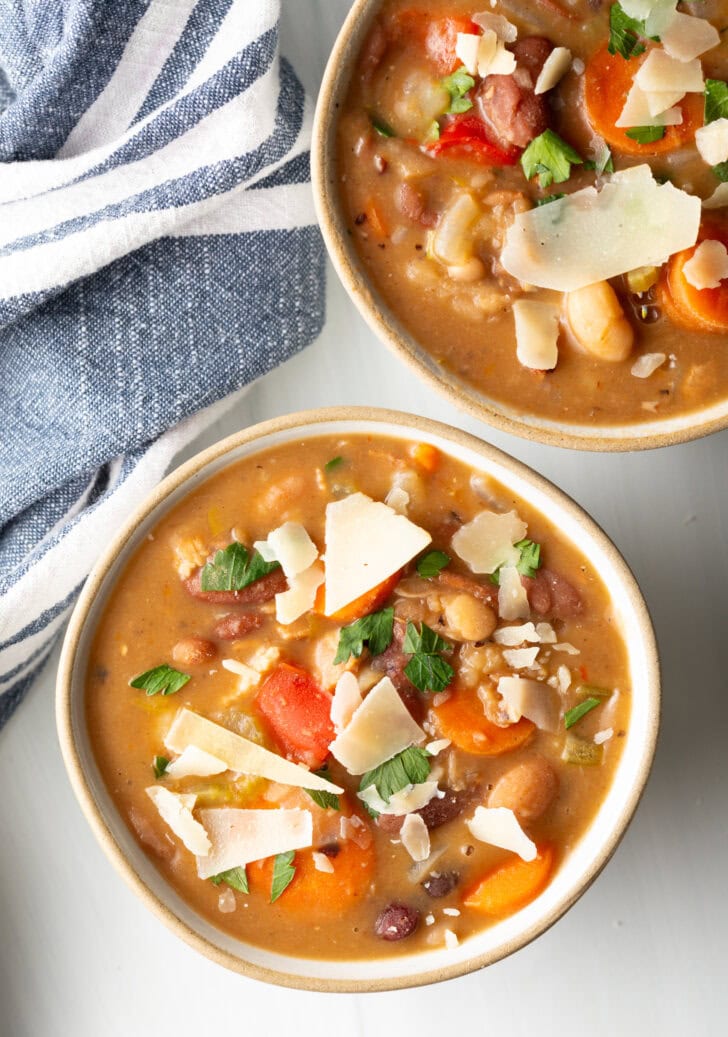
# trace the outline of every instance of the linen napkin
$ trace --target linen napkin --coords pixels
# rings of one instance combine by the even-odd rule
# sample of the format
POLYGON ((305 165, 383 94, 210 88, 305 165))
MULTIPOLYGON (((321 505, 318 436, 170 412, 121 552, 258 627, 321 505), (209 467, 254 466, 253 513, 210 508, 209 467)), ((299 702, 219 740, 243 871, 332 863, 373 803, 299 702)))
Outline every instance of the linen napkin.
POLYGON ((89 568, 121 521, 161 478, 177 451, 218 415, 230 395, 311 342, 323 323, 323 252, 312 206, 308 155, 311 108, 290 66, 278 56, 278 0, 7 0, 0 7, 0 727, 20 701, 58 637, 89 568))

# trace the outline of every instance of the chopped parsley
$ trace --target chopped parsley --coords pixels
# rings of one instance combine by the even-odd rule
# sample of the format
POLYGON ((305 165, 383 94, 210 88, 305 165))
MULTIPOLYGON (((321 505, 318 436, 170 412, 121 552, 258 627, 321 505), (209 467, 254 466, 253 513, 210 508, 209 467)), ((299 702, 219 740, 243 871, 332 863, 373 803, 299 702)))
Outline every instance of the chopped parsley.
MULTIPOLYGON (((516 564, 517 571, 522 575, 528 577, 533 577, 541 564, 540 554, 541 550, 541 545, 528 539, 525 539, 518 542, 513 546, 520 551, 520 556, 516 564)), ((500 569, 504 567, 500 565, 491 576, 491 581, 497 585, 500 585, 500 569)))
POLYGON ((430 144, 440 140, 440 125, 437 120, 433 120, 423 140, 423 144, 430 144))
POLYGON ((288 851, 275 856, 274 860, 272 881, 270 897, 270 903, 274 902, 278 899, 288 886, 292 880, 295 874, 295 869, 292 865, 294 858, 294 851, 288 851))
POLYGON ((408 621, 403 647, 404 652, 412 655, 404 671, 411 683, 421 691, 441 692, 450 684, 454 676, 454 671, 448 662, 441 657, 440 652, 451 650, 452 646, 423 622, 419 633, 412 621, 408 621))
POLYGON ((552 130, 547 129, 530 143, 520 159, 524 174, 528 180, 538 175, 541 188, 546 189, 553 183, 561 183, 569 179, 572 165, 583 164, 583 160, 573 148, 552 130))
POLYGON ((706 125, 721 118, 728 118, 728 83, 718 80, 706 79, 705 84, 705 92, 704 121, 706 125))
POLYGON ((561 199, 565 197, 565 193, 556 193, 536 200, 536 206, 539 207, 561 199))
POLYGON ((569 710, 565 713, 564 720, 566 729, 570 728, 574 725, 587 714, 602 703, 602 699, 595 696, 591 696, 569 710))
POLYGON ((265 562, 258 551, 253 551, 252 556, 243 545, 235 541, 223 550, 217 551, 212 562, 207 563, 203 568, 201 574, 201 588, 202 592, 213 591, 239 591, 278 568, 279 562, 265 562))
POLYGON ((722 183, 728 182, 728 160, 712 167, 712 171, 719 181, 724 182, 722 183))
POLYGON ((390 607, 365 616, 351 624, 342 628, 339 633, 339 642, 334 664, 345 663, 352 656, 359 659, 366 641, 372 656, 382 654, 389 646, 392 640, 394 615, 394 609, 390 607))
POLYGON ((429 753, 422 748, 411 746, 362 776, 360 783, 360 793, 373 784, 382 800, 389 802, 391 796, 409 786, 426 781, 430 773, 429 753))
POLYGON ((131 680, 128 684, 134 688, 146 690, 147 696, 153 696, 160 693, 164 696, 170 695, 177 692, 191 679, 190 675, 185 674, 171 667, 167 664, 163 664, 144 672, 131 680))
POLYGON ((609 53, 613 55, 618 54, 626 60, 641 55, 646 49, 642 39, 646 38, 645 24, 644 20, 635 19, 627 15, 619 3, 614 3, 610 10, 610 34, 608 46, 609 53))
MULTIPOLYGON (((338 795, 326 790, 303 789, 307 794, 316 804, 324 809, 333 809, 338 811, 340 807, 338 795)), ((314 772, 318 776, 327 779, 328 777, 326 765, 319 770, 314 772)))
POLYGON ((394 130, 387 124, 376 116, 370 116, 371 124, 376 133, 380 136, 386 138, 392 138, 396 136, 394 130))
POLYGON ((245 894, 249 894, 249 888, 247 874, 244 866, 238 866, 209 877, 210 881, 217 886, 224 882, 230 887, 237 891, 245 894))
POLYGON ((665 135, 666 126, 644 126, 642 127, 635 127, 626 131, 626 136, 640 144, 648 144, 662 139, 665 135))
POLYGON ((432 550, 419 559, 416 566, 418 574, 424 578, 432 578, 438 575, 443 568, 447 567, 452 559, 445 552, 438 550, 432 550))
POLYGON ((324 467, 327 472, 335 469, 339 467, 344 461, 343 456, 336 456, 325 463, 324 467))
POLYGON ((170 763, 169 759, 160 755, 155 755, 152 764, 154 774, 157 779, 161 778, 165 773, 170 763))
POLYGON ((450 96, 450 104, 445 114, 461 114, 473 108, 473 102, 466 96, 475 84, 474 78, 469 75, 465 67, 461 66, 454 73, 442 80, 442 85, 450 96))

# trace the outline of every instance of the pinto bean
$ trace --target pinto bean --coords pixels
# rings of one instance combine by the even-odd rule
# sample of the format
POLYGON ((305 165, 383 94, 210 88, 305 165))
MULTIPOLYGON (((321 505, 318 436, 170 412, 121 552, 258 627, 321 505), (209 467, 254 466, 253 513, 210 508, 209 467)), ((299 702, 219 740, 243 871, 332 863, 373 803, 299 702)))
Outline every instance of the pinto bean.
POLYGON ((530 823, 542 816, 552 803, 558 790, 558 778, 552 766, 541 756, 535 755, 507 770, 496 782, 488 798, 488 807, 504 807, 510 809, 515 813, 520 823, 530 823))
POLYGON ((552 48, 549 41, 541 37, 527 37, 515 43, 513 49, 518 64, 515 72, 510 75, 494 75, 486 77, 477 88, 475 95, 475 105, 478 115, 503 146, 524 148, 548 127, 548 106, 544 97, 535 95, 534 88, 538 75, 552 48))
MULTIPOLYGON (((414 812, 421 816, 428 829, 434 829, 454 819, 466 808, 476 795, 477 789, 471 788, 458 791, 451 789, 446 789, 443 797, 434 796, 427 805, 414 812)), ((388 834, 394 835, 398 834, 405 819, 405 815, 398 815, 380 814, 377 820, 378 827, 388 834)))
POLYGON ((414 222, 430 228, 436 226, 438 219, 438 214, 428 209, 423 195, 410 181, 403 181, 400 186, 396 199, 397 207, 401 213, 414 222))
POLYGON ((531 609, 539 615, 551 614, 555 619, 567 619, 575 617, 581 613, 583 608, 583 602, 579 593, 570 582, 552 570, 541 568, 533 578, 523 577, 522 581, 526 589, 531 609))
POLYGON ((473 642, 482 641, 490 637, 497 625, 497 617, 493 608, 474 596, 467 594, 459 594, 445 603, 444 615, 449 631, 453 638, 460 641, 473 642))
POLYGON ((420 914, 418 910, 402 903, 393 902, 383 909, 376 920, 374 930, 377 936, 388 941, 396 941, 407 937, 414 933, 419 923, 420 914))
POLYGON ((172 650, 172 657, 174 661, 184 666, 200 665, 208 661, 216 655, 216 646, 211 642, 196 635, 183 639, 176 643, 172 650))
POLYGON ((431 898, 441 898, 448 895, 458 884, 460 877, 458 872, 454 871, 449 872, 435 873, 431 873, 428 877, 422 884, 425 891, 431 898))
POLYGON ((276 594, 285 591, 288 586, 286 578, 281 569, 276 569, 239 591, 202 591, 201 586, 201 569, 184 582, 186 588, 189 594, 199 600, 218 605, 249 604, 261 604, 273 599, 276 594))
POLYGON ((447 570, 442 570, 434 582, 447 589, 458 590, 471 595, 491 607, 497 609, 498 599, 498 587, 489 583, 482 583, 465 575, 447 570))
POLYGON ((217 622, 214 629, 215 636, 221 640, 231 641, 241 638, 252 631, 260 627, 264 619, 262 614, 249 612, 230 613, 217 622))

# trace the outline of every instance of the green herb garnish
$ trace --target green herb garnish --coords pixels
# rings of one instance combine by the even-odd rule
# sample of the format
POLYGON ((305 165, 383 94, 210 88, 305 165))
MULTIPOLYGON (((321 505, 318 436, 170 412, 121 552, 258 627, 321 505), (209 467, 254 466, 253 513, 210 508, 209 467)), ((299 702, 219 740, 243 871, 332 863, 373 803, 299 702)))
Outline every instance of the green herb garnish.
POLYGON ((528 180, 538 174, 541 188, 546 189, 553 183, 561 183, 567 180, 571 173, 571 165, 583 164, 583 160, 573 148, 549 128, 533 140, 528 146, 521 157, 521 163, 524 174, 528 180))
POLYGON ((148 697, 161 693, 164 697, 178 691, 191 679, 190 675, 185 674, 164 663, 154 668, 144 672, 131 680, 128 684, 134 688, 146 690, 148 697))
MULTIPOLYGON (((528 539, 524 539, 516 543, 514 547, 520 551, 520 556, 516 564, 517 571, 522 575, 528 577, 533 577, 541 565, 540 555, 541 545, 528 539)), ((504 567, 501 565, 491 575, 491 581, 498 586, 500 585, 500 570, 504 567)))
POLYGON ((450 96, 450 104, 445 114, 461 114, 473 108, 473 102, 466 96, 475 84, 474 78, 470 76, 465 67, 461 66, 454 73, 442 80, 442 86, 450 96))
POLYGON ((249 888, 246 870, 244 866, 238 866, 222 872, 210 877, 210 881, 217 886, 224 882, 233 889, 244 894, 249 894, 249 888))
POLYGON ((561 193, 557 193, 536 200, 536 206, 540 207, 561 199, 565 197, 565 194, 561 193))
POLYGON ((423 139, 423 144, 428 144, 433 143, 440 139, 440 123, 434 119, 423 139))
POLYGON ((386 138, 392 138, 396 136, 394 131, 387 123, 374 116, 370 116, 371 124, 376 133, 380 136, 386 138))
POLYGON ((712 171, 719 181, 724 182, 722 183, 728 182, 728 160, 712 167, 712 171))
POLYGON ((424 578, 432 578, 438 575, 443 568, 447 567, 452 559, 445 552, 438 550, 432 550, 419 559, 416 566, 418 574, 424 578))
POLYGON ((421 691, 441 692, 450 684, 454 676, 454 669, 438 653, 451 650, 453 647, 423 622, 419 633, 412 621, 408 621, 402 650, 412 656, 404 671, 411 683, 421 691))
MULTIPOLYGON (((319 806, 325 809, 333 809, 338 811, 340 807, 338 795, 326 790, 320 790, 304 789, 308 796, 319 806)), ((327 767, 325 766, 314 772, 317 776, 328 779, 327 767)))
POLYGON ((325 463, 324 468, 327 471, 331 471, 339 467, 344 461, 343 456, 336 456, 325 463))
POLYGON ((419 784, 427 780, 430 773, 429 753, 423 749, 414 746, 406 749, 362 776, 360 783, 360 792, 373 785, 383 800, 389 802, 391 796, 410 785, 419 784))
POLYGON ((591 696, 569 710, 565 713, 564 720, 565 726, 567 730, 573 726, 586 715, 602 703, 602 699, 594 696, 591 696))
POLYGON ((728 83, 718 80, 706 79, 705 88, 704 121, 706 125, 721 118, 728 118, 728 83))
POLYGON ((205 592, 210 591, 239 591, 280 567, 277 561, 267 563, 257 551, 253 551, 252 556, 243 545, 235 541, 223 550, 217 551, 212 562, 206 563, 201 572, 201 590, 205 592))
POLYGON ((278 899, 288 886, 292 880, 295 874, 295 869, 292 865, 294 858, 294 851, 289 851, 276 855, 274 862, 270 899, 270 903, 274 902, 278 899))
POLYGON ((666 126, 644 126, 642 127, 635 127, 626 131, 626 136, 640 144, 648 144, 662 139, 665 136, 666 126))
POLYGON ((644 20, 635 19, 627 15, 619 3, 614 3, 610 10, 610 34, 608 48, 610 54, 620 54, 625 60, 641 55, 646 49, 640 38, 646 38, 645 24, 644 20))
POLYGON ((363 652, 364 642, 367 642, 371 655, 375 656, 384 652, 389 646, 392 640, 394 615, 394 609, 390 607, 365 616, 351 624, 342 628, 339 633, 339 642, 336 655, 334 659, 334 664, 344 663, 352 656, 359 658, 363 652))
POLYGON ((154 774, 157 779, 161 778, 165 773, 170 763, 169 759, 160 755, 155 755, 152 764, 154 774))

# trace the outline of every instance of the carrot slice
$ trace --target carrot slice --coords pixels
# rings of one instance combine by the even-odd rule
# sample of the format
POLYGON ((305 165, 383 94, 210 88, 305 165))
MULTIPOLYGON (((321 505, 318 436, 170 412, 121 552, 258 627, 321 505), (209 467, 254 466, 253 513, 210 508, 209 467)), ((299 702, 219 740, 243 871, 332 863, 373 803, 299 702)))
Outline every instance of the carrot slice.
MULTIPOLYGON (((684 274, 684 267, 697 248, 697 245, 672 256, 663 271, 658 287, 658 294, 665 313, 675 324, 689 329, 710 332, 725 332, 728 328, 728 285, 723 281, 719 287, 699 290, 689 283, 684 274)), ((701 227, 698 243, 704 240, 719 240, 728 247, 728 226, 707 220, 701 227)))
MULTIPOLYGON (((335 621, 345 625, 349 624, 381 608, 393 592, 402 575, 402 569, 394 574, 329 617, 335 621)), ((323 615, 325 602, 325 583, 318 588, 314 605, 314 611, 318 614, 323 615)))
POLYGON ((445 702, 434 708, 440 733, 466 752, 477 755, 499 755, 516 749, 528 740, 535 729, 535 725, 524 717, 516 723, 504 728, 491 723, 484 714, 483 705, 474 690, 459 688, 445 702))
POLYGON ((647 156, 667 153, 685 146, 694 140, 695 132, 703 123, 704 98, 702 94, 689 94, 678 104, 683 113, 683 121, 680 125, 667 127, 664 135, 661 139, 643 145, 627 136, 627 130, 615 125, 621 114, 636 73, 647 56, 649 49, 642 56, 625 59, 618 54, 610 55, 606 45, 592 56, 587 65, 584 75, 584 97, 588 119, 594 131, 600 135, 613 147, 624 155, 647 156))
POLYGON ((388 37, 398 42, 415 44, 421 51, 423 48, 428 58, 433 64, 438 74, 445 76, 455 71, 462 63, 456 56, 455 50, 458 33, 482 34, 480 28, 467 17, 447 15, 432 18, 431 13, 421 9, 409 8, 397 12, 393 15, 388 27, 388 37))
POLYGON ((441 462, 441 455, 439 450, 430 443, 416 443, 411 449, 411 455, 414 461, 427 472, 431 474, 438 469, 441 462))
POLYGON ((305 670, 287 663, 281 663, 266 679, 257 695, 256 706, 270 727, 276 739, 287 753, 295 759, 304 762, 313 768, 320 767, 328 755, 328 747, 336 735, 330 718, 331 696, 322 690, 305 670))
POLYGON ((491 916, 501 917, 510 914, 529 903, 539 895, 545 887, 552 871, 553 859, 553 850, 548 844, 539 848, 538 855, 533 861, 527 862, 515 857, 487 874, 465 894, 464 906, 491 916))

